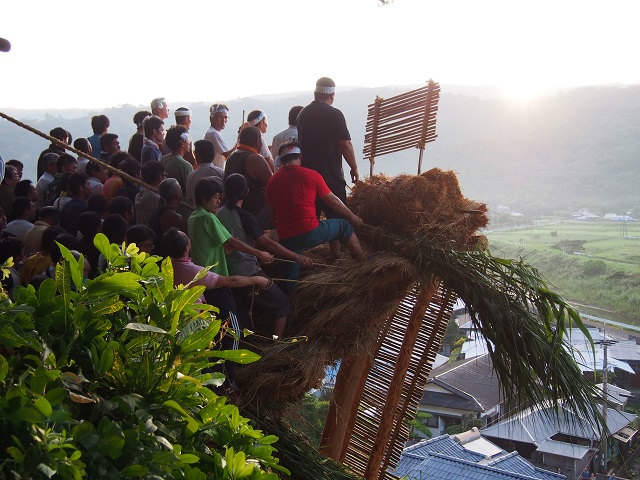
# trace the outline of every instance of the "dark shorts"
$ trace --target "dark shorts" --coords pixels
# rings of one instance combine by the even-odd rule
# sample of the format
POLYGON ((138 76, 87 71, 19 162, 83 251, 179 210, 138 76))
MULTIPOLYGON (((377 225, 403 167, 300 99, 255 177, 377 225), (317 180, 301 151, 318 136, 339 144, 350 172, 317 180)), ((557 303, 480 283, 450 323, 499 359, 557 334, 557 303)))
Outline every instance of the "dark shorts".
MULTIPOLYGON (((280 240, 280 243, 285 247, 301 255, 305 249, 309 249, 330 241, 337 240, 344 244, 354 234, 354 230, 347 220, 339 218, 331 218, 333 219, 322 220, 316 228, 303 234, 293 237, 280 240)), ((280 276, 286 279, 297 280, 300 276, 300 265, 297 263, 282 262, 280 276)), ((291 282, 281 282, 280 286, 287 294, 291 292, 295 283, 291 282)))
MULTIPOLYGON (((287 296, 275 283, 266 289, 255 289, 256 294, 254 295, 254 286, 232 288, 241 321, 242 325, 250 325, 249 320, 249 316, 252 306, 254 310, 259 310, 272 320, 279 318, 291 316, 292 310, 287 296)), ((256 274, 266 278, 270 278, 260 269, 256 274)))

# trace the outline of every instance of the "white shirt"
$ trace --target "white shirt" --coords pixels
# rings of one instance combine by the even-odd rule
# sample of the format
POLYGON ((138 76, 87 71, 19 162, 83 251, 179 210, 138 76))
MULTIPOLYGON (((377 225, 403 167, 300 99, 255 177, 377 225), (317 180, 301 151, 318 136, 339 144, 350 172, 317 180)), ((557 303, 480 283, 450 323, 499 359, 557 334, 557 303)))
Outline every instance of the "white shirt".
POLYGON ((214 165, 224 170, 226 159, 222 153, 229 151, 229 148, 222 137, 221 132, 213 127, 209 127, 204 136, 204 139, 210 141, 214 146, 215 152, 215 156, 213 162, 214 165))
POLYGON ((298 142, 298 133, 297 126, 290 125, 287 129, 275 135, 272 142, 271 151, 272 156, 274 160, 275 168, 276 172, 280 167, 280 162, 277 158, 279 149, 282 145, 288 142, 298 142))
POLYGON ((44 172, 42 176, 38 180, 36 184, 36 189, 38 196, 38 205, 41 209, 44 205, 45 193, 49 184, 56 178, 48 172, 44 172))
POLYGON ((102 194, 103 186, 102 182, 98 179, 94 177, 89 177, 89 181, 91 192, 90 196, 95 195, 102 194))
POLYGON ((264 136, 264 134, 261 134, 261 143, 262 141, 261 149, 259 153, 266 159, 271 157, 272 156, 264 136))

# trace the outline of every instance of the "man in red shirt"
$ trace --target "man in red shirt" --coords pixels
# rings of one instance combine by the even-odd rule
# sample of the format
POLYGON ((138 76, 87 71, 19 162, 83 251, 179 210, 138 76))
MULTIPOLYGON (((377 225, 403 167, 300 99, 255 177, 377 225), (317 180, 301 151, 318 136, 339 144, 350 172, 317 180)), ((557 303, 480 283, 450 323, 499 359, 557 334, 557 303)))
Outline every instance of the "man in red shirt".
MULTIPOLYGON (((363 223, 362 219, 349 210, 339 198, 333 194, 322 177, 318 172, 301 166, 301 149, 297 142, 288 142, 280 147, 279 156, 282 167, 269 180, 266 190, 266 208, 271 220, 275 222, 280 244, 301 255, 304 250, 336 239, 344 245, 354 259, 364 261, 366 257, 351 224, 358 225, 363 223), (335 218, 319 221, 316 215, 316 201, 317 197, 345 218, 335 218)), ((287 264, 287 272, 283 273, 286 279, 299 279, 299 264, 287 264)))

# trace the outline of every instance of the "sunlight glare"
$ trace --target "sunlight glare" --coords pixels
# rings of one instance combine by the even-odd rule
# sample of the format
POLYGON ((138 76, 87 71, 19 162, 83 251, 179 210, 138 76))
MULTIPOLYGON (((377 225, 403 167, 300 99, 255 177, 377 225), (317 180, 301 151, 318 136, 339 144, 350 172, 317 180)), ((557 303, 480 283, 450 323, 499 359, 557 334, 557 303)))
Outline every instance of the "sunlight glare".
POLYGON ((501 86, 505 97, 511 100, 519 102, 528 102, 544 94, 545 90, 545 87, 539 83, 529 82, 515 82, 510 84, 501 86))

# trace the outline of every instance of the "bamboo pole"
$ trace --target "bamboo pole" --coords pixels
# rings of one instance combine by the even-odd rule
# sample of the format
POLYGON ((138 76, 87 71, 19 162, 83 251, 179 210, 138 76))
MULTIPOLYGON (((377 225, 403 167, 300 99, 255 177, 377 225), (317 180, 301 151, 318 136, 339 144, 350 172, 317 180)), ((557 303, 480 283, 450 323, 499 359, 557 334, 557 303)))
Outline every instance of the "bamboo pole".
MULTIPOLYGON (((320 450, 327 456, 343 464, 346 455, 356 420, 358 408, 362 399, 363 391, 375 357, 388 339, 395 312, 387 318, 387 319, 379 334, 375 350, 369 353, 365 352, 354 352, 344 359, 339 369, 324 426, 320 446, 320 450)), ((395 311, 403 307, 400 302, 395 311)))
POLYGON ((405 334, 401 350, 395 365, 394 374, 390 385, 377 434, 365 472, 364 477, 369 480, 374 480, 382 478, 385 472, 381 470, 385 453, 392 430, 394 422, 401 421, 396 412, 396 408, 401 397, 403 387, 417 336, 421 326, 424 315, 433 297, 437 291, 439 280, 434 279, 419 291, 405 334))
POLYGON ((374 168, 376 151, 376 146, 378 129, 379 113, 380 106, 383 100, 382 98, 377 96, 375 102, 375 107, 373 113, 372 138, 371 136, 371 152, 369 157, 370 165, 370 177, 372 177, 374 168))
MULTIPOLYGON (((141 180, 122 171, 99 159, 85 153, 49 135, 2 112, 0 112, 0 117, 37 135, 48 140, 59 147, 72 152, 79 156, 87 159, 101 166, 111 172, 135 184, 152 191, 158 194, 158 189, 157 188, 147 184, 141 180)), ((180 204, 193 210, 193 206, 185 202, 180 202, 180 204)))
MULTIPOLYGON (((428 361, 434 362, 428 356, 437 341, 438 348, 443 338, 438 332, 444 332, 448 323, 451 311, 448 308, 440 310, 433 326, 426 345, 421 345, 422 353, 415 371, 419 372, 423 370, 428 361)), ((422 396, 422 388, 418 388, 418 375, 414 375, 408 387, 408 393, 407 398, 410 398, 418 389, 420 397, 422 396)), ((389 445, 391 449, 398 441, 401 429, 401 422, 397 422, 389 440, 389 445)), ((406 401, 401 406, 398 413, 400 418, 404 419, 407 418, 408 407, 410 402, 406 401)), ((452 303, 451 298, 453 294, 452 290, 446 289, 444 294, 443 303, 448 304, 452 303)), ((382 472, 388 469, 390 461, 390 455, 386 455, 382 467, 382 472)))

